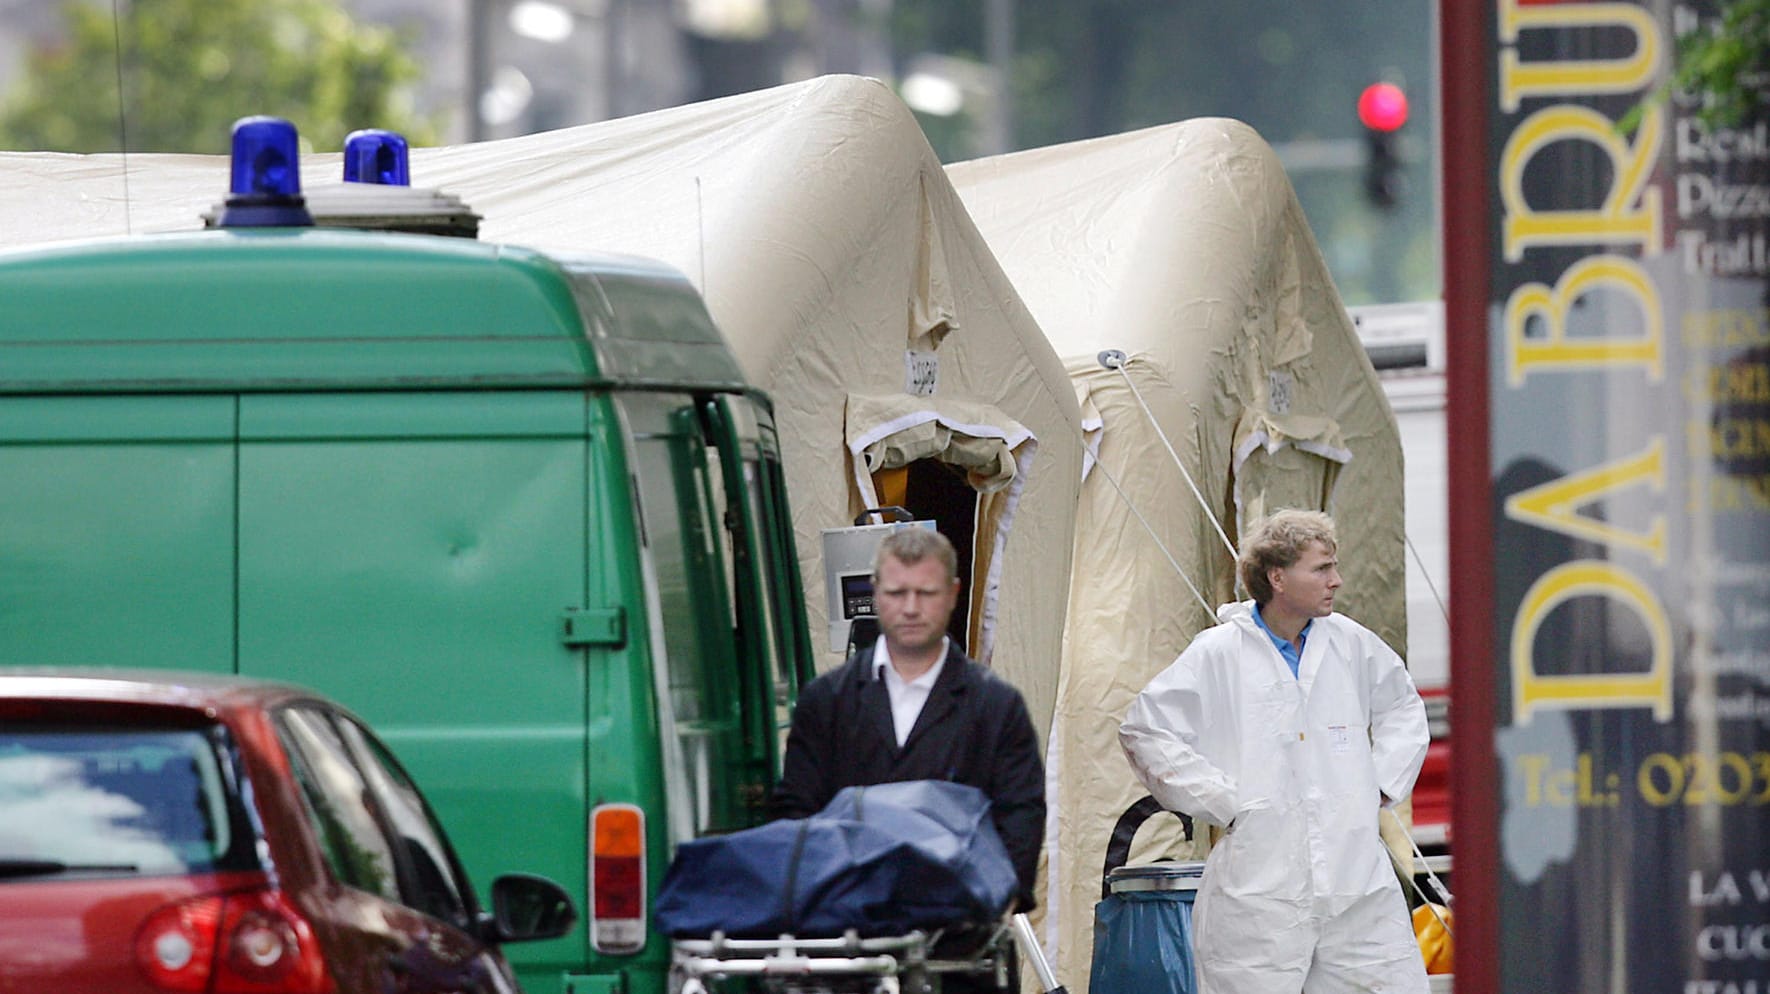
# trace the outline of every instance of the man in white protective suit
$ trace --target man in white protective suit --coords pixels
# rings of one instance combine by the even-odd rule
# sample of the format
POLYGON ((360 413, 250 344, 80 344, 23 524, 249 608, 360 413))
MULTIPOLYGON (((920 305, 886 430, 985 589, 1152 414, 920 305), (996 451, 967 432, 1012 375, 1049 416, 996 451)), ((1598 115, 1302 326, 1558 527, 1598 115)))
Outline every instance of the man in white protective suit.
POLYGON ((1195 904, 1194 941, 1200 994, 1425 994, 1429 986, 1401 887, 1379 834, 1378 811, 1409 795, 1426 754, 1429 739, 1425 708, 1401 659, 1376 634, 1332 609, 1340 580, 1333 520, 1320 512, 1284 510, 1261 522, 1243 542, 1237 572, 1253 600, 1219 608, 1219 625, 1205 631, 1137 696, 1120 729, 1120 741, 1139 779, 1163 806, 1223 827, 1225 833, 1209 855, 1195 904))

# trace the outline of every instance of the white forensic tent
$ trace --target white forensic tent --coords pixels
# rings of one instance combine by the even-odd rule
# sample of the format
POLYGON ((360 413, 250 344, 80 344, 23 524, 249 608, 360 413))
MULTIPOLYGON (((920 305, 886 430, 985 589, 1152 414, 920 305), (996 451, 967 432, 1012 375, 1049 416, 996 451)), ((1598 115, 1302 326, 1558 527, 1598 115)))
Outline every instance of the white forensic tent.
POLYGON ((229 185, 229 165, 226 157, 153 153, 84 155, 63 153, 0 151, 0 249, 66 240, 202 228, 202 213, 224 197, 229 185))
MULTIPOLYGON (((1282 167, 1270 147, 1248 126, 1224 118, 1199 120, 953 165, 948 170, 985 238, 1069 368, 1089 434, 1089 466, 1080 501, 1063 663, 1051 743, 1048 902, 1059 977, 1073 991, 1087 987, 1093 913, 1110 836, 1118 816, 1143 796, 1117 744, 1117 728, 1134 695, 1214 619, 1211 608, 1237 597, 1230 548, 1245 526, 1278 507, 1312 507, 1336 513, 1346 583, 1339 607, 1405 653, 1402 458, 1396 423, 1282 167), (1124 353, 1121 370, 1100 361, 1106 349, 1124 353)), ((1174 819, 1160 819, 1139 837, 1132 863, 1158 857, 1202 860, 1209 840, 1181 843, 1174 819)))
MULTIPOLYGON (((1061 363, 975 230, 910 111, 884 83, 857 77, 836 76, 623 119, 499 141, 412 151, 413 182, 458 196, 482 216, 481 238, 562 253, 612 251, 656 258, 679 268, 699 287, 747 373, 774 400, 814 643, 827 650, 820 530, 851 525, 862 509, 879 505, 875 474, 918 461, 948 465, 976 491, 971 593, 972 652, 1020 688, 1043 736, 1053 711, 1081 458, 1077 405, 1061 363)), ((0 153, 0 244, 193 227, 226 190, 227 164, 221 157, 148 155, 122 157, 0 153)), ((340 155, 303 156, 305 189, 336 182, 340 155)), ((821 669, 841 660, 823 651, 821 669)))

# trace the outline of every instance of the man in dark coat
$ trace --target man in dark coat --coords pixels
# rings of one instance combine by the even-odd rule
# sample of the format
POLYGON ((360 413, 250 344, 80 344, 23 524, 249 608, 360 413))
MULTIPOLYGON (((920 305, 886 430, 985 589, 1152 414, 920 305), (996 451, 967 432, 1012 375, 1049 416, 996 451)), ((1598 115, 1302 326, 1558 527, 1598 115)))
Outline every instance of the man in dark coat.
POLYGON ((1022 697, 1015 688, 952 646, 945 632, 960 589, 951 542, 934 530, 919 527, 895 530, 882 543, 874 564, 874 603, 881 634, 872 646, 860 649, 840 667, 817 678, 801 691, 793 714, 780 781, 771 800, 776 817, 806 817, 822 809, 842 787, 922 779, 945 780, 974 786, 988 795, 996 828, 1013 862, 1019 882, 1018 911, 1034 907, 1034 878, 1044 831, 1044 775, 1036 734, 1022 697))

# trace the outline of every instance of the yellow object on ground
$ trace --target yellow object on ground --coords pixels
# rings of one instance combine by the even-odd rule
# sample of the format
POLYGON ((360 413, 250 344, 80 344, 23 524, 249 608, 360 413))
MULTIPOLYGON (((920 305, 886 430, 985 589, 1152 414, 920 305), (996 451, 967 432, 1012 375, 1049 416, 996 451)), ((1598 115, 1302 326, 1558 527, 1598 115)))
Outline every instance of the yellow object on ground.
POLYGON ((1428 974, 1454 974, 1454 939, 1449 929, 1452 918, 1451 910, 1443 905, 1423 904, 1414 909, 1412 916, 1412 924, 1424 958, 1428 974))

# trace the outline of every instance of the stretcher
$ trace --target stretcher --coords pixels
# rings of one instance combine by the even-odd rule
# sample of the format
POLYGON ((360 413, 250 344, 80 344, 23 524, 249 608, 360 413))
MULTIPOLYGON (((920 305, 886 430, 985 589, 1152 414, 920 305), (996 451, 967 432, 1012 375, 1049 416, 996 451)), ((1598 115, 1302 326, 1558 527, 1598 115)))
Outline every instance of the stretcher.
POLYGON ((820 813, 808 818, 776 821, 727 835, 690 840, 680 844, 655 902, 658 930, 671 937, 671 994, 702 994, 761 991, 765 994, 946 994, 961 986, 966 992, 1016 990, 1022 950, 1048 991, 1055 985, 1024 915, 1013 914, 1017 876, 989 815, 989 799, 975 787, 943 781, 906 781, 843 789, 820 813))
POLYGON ((973 977, 968 990, 1013 990, 1017 957, 1023 949, 1038 976, 1039 989, 1061 994, 1023 914, 984 925, 965 925, 952 930, 914 931, 904 935, 864 938, 852 930, 839 937, 803 938, 785 934, 774 939, 733 939, 718 933, 707 939, 679 939, 672 941, 671 994, 700 994, 731 989, 779 994, 940 994, 950 977, 973 977))

